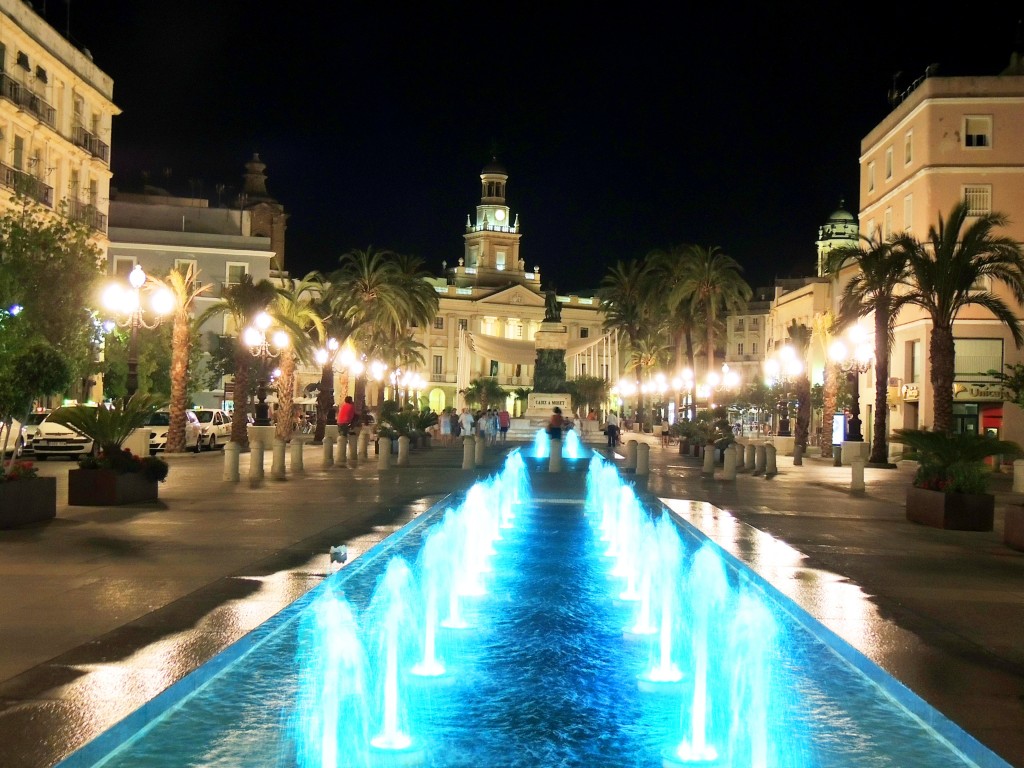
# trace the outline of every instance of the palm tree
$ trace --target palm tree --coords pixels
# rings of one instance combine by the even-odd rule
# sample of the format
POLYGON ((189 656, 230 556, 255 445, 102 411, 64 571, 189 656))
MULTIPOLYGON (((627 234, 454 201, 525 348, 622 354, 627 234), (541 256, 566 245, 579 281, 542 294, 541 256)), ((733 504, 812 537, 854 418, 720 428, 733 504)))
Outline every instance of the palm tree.
MULTIPOLYGON (((608 272, 602 280, 598 295, 604 316, 604 330, 617 330, 625 346, 627 355, 632 355, 643 337, 649 333, 656 310, 652 297, 655 287, 655 275, 643 261, 632 260, 625 264, 619 260, 608 272)), ((638 411, 644 409, 642 392, 638 398, 638 411)), ((636 390, 640 391, 639 369, 637 369, 636 390)))
POLYGON ((694 333, 696 325, 690 306, 675 289, 684 278, 689 267, 688 260, 693 252, 689 246, 675 246, 665 251, 655 251, 648 257, 654 277, 654 283, 666 308, 665 329, 671 338, 674 356, 673 367, 675 378, 682 378, 684 368, 688 368, 691 373, 695 371, 695 362, 694 333))
POLYGON ((689 303, 690 316, 704 323, 705 337, 705 350, 708 372, 715 369, 716 330, 718 324, 728 313, 744 309, 752 294, 752 289, 741 276, 742 268, 734 259, 727 255, 717 246, 706 248, 699 246, 689 246, 683 269, 668 299, 668 306, 674 306, 684 301, 689 303))
POLYGON ((795 392, 798 400, 796 427, 794 434, 794 445, 806 450, 808 439, 811 410, 811 390, 807 362, 807 351, 810 343, 812 330, 807 326, 799 323, 794 318, 786 330, 790 342, 796 351, 803 365, 800 373, 795 383, 795 392))
POLYGON ((837 365, 828 359, 828 353, 833 339, 832 330, 835 323, 835 314, 830 310, 814 316, 812 331, 812 340, 816 340, 825 362, 824 370, 821 441, 820 442, 821 456, 825 458, 831 458, 833 453, 831 435, 832 426, 837 406, 837 399, 839 384, 839 371, 837 365))
POLYGON ((517 417, 521 417, 525 411, 525 406, 521 407, 519 403, 527 403, 529 393, 533 391, 531 388, 525 387, 520 387, 511 391, 511 394, 514 398, 514 406, 517 413, 517 417))
POLYGON ((891 348, 894 341, 895 324, 903 298, 897 295, 897 288, 907 279, 907 257, 904 249, 895 247, 897 240, 894 236, 884 241, 879 233, 872 236, 861 236, 864 245, 859 248, 850 246, 833 250, 824 261, 824 273, 837 277, 845 266, 855 265, 858 269, 844 288, 836 321, 837 331, 854 323, 859 318, 872 314, 874 321, 875 376, 875 394, 873 414, 873 440, 869 459, 871 463, 884 464, 888 462, 887 428, 886 421, 888 413, 887 394, 891 348))
POLYGON ((180 453, 186 451, 186 440, 185 433, 188 390, 188 366, 194 339, 194 333, 197 326, 193 323, 194 301, 199 295, 208 289, 209 285, 197 285, 198 271, 191 262, 183 273, 180 269, 173 269, 164 281, 150 277, 153 283, 170 291, 174 301, 171 350, 170 379, 169 424, 165 453, 180 453))
MULTIPOLYGON (((231 315, 235 327, 239 333, 251 323, 258 314, 267 310, 279 292, 272 282, 264 279, 254 283, 251 275, 245 273, 239 283, 226 287, 223 292, 221 300, 207 309, 196 322, 200 326, 211 317, 227 312, 231 315)), ((253 360, 250 351, 237 336, 234 340, 234 407, 231 440, 244 449, 248 447, 247 417, 249 394, 249 370, 253 360)))
POLYGON ((470 381, 469 387, 465 390, 464 395, 467 403, 480 403, 481 409, 486 410, 492 402, 503 402, 507 396, 507 392, 491 377, 479 377, 470 381))
POLYGON ((1004 284, 1018 307, 1024 302, 1024 254, 1019 243, 1010 238, 995 236, 994 229, 1006 225, 1007 217, 997 213, 981 215, 968 225, 969 205, 961 201, 951 211, 947 221, 939 217, 938 227, 930 227, 927 241, 923 243, 908 235, 898 238, 896 245, 907 257, 910 292, 902 297, 905 303, 918 306, 930 316, 932 327, 929 349, 935 431, 951 432, 955 354, 953 324, 960 310, 971 304, 986 308, 1008 329, 1017 348, 1024 346, 1024 328, 1012 308, 1002 298, 979 284, 986 279, 1004 284))
POLYGON ((308 334, 312 329, 320 336, 323 332, 323 322, 314 305, 314 299, 319 287, 314 272, 299 281, 291 279, 283 280, 279 292, 270 308, 270 315, 293 331, 291 338, 293 343, 281 350, 279 366, 281 373, 275 383, 277 392, 279 417, 276 422, 275 437, 287 442, 291 437, 295 422, 292 417, 295 386, 295 374, 298 361, 312 363, 314 346, 308 334))

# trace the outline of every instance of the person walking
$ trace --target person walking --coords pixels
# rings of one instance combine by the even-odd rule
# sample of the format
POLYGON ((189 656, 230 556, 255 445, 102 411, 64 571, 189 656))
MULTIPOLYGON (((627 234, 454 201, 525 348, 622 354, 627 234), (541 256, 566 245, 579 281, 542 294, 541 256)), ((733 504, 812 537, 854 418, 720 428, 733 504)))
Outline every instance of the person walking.
POLYGON ((506 406, 503 406, 501 411, 498 414, 498 425, 500 436, 500 440, 503 445, 506 441, 507 433, 510 427, 510 420, 511 418, 506 406))
POLYGON ((618 445, 619 423, 616 412, 613 410, 609 412, 606 423, 607 443, 607 447, 612 448, 618 445))
POLYGON ((467 407, 464 407, 460 416, 459 417, 459 425, 461 434, 466 435, 473 435, 475 420, 472 414, 467 407))
POLYGON ((562 430, 564 423, 564 419, 560 407, 555 406, 547 427, 547 432, 550 439, 562 440, 562 430))
POLYGON ((338 411, 337 419, 337 423, 339 427, 339 436, 348 438, 356 417, 353 396, 346 396, 341 406, 338 411))
POLYGON ((449 409, 445 408, 439 418, 440 436, 440 440, 442 447, 450 447, 452 440, 452 422, 450 416, 449 409))

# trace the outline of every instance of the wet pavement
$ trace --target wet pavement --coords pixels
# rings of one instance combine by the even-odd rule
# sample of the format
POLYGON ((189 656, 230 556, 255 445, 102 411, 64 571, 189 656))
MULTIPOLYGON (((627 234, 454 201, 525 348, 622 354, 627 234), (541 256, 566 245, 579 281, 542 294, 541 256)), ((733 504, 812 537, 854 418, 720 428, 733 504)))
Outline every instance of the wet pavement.
MULTIPOLYGON (((323 466, 320 446, 306 446, 303 473, 279 482, 268 475, 255 487, 248 482, 248 454, 241 456, 241 482, 224 482, 221 453, 176 456, 158 503, 102 508, 59 506, 57 520, 0 535, 0 767, 19 768, 51 767, 330 575, 329 547, 346 543, 352 559, 448 494, 500 469, 504 451, 489 448, 480 468, 462 471, 462 448, 413 450, 409 465, 379 472, 373 457, 353 468, 323 466)), ((779 474, 767 479, 740 472, 733 481, 702 476, 699 460, 651 442, 649 477, 637 479, 638 489, 659 498, 790 596, 828 627, 1012 765, 1024 768, 1024 555, 1001 544, 1005 504, 1024 502, 1006 474, 992 479, 997 498, 995 531, 984 533, 944 531, 911 524, 904 517, 904 497, 911 475, 902 470, 866 468, 864 493, 850 493, 851 470, 814 457, 795 468, 791 457, 778 457, 779 474)), ((580 486, 566 473, 565 478, 538 477, 537 487, 557 496, 580 486)), ((66 463, 46 462, 44 473, 58 476, 58 499, 66 499, 66 463)))

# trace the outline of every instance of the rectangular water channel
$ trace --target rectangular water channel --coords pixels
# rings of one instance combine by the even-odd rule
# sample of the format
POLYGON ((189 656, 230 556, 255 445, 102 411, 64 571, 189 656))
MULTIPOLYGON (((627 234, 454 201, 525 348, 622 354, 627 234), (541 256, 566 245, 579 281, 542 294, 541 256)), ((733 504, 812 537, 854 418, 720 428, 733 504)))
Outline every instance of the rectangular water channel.
POLYGON ((836 649, 832 633, 814 631, 814 620, 664 507, 644 509, 626 484, 605 470, 592 484, 588 501, 510 504, 513 482, 506 471, 462 497, 448 499, 366 554, 122 723, 60 764, 64 767, 295 766, 314 768, 405 765, 494 767, 716 765, 755 768, 1001 766, 1008 765, 910 693, 885 685, 886 674, 848 648, 836 649), (481 594, 450 597, 444 591, 469 562, 481 594), (444 675, 414 676, 409 670, 427 654, 444 667, 444 675), (642 613, 656 626, 663 615, 671 629, 638 630, 642 613), (658 683, 646 679, 656 669, 679 672, 658 683), (453 630, 440 624, 454 615, 467 626, 453 630), (389 747, 403 746, 378 750, 370 744, 386 732, 389 747), (633 575, 612 575, 613 568, 631 563, 633 575), (633 554, 612 553, 627 543, 633 554))

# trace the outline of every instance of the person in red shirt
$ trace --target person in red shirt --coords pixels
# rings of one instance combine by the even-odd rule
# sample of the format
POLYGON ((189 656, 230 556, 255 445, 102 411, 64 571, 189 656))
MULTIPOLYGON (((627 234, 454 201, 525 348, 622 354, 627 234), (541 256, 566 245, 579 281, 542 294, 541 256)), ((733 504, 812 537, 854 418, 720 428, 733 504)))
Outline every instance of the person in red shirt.
POLYGON ((507 433, 510 427, 510 414, 504 405, 498 415, 498 425, 500 436, 500 441, 505 444, 507 433))
POLYGON ((564 421, 560 407, 555 406, 548 425, 547 430, 549 438, 561 440, 564 421))
POLYGON ((346 396, 345 399, 338 412, 337 421, 339 428, 339 435, 346 437, 350 434, 350 430, 354 423, 356 415, 353 398, 352 396, 346 396))

